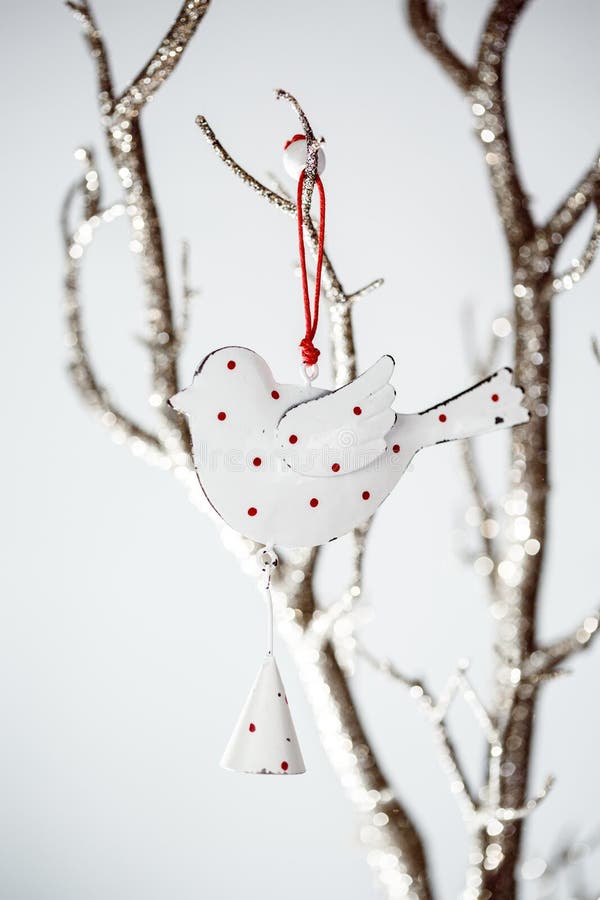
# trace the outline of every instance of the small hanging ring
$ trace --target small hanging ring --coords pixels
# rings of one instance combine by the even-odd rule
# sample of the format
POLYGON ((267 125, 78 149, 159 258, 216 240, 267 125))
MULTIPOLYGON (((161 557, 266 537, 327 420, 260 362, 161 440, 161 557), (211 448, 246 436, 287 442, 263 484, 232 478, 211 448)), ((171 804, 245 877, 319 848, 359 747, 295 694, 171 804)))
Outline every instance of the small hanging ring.
POLYGON ((269 570, 278 565, 278 557, 272 547, 265 546, 258 551, 256 555, 259 566, 264 570, 269 570))
POLYGON ((317 379, 319 375, 319 367, 317 363, 310 365, 302 364, 300 368, 301 374, 306 384, 310 385, 313 381, 317 379))

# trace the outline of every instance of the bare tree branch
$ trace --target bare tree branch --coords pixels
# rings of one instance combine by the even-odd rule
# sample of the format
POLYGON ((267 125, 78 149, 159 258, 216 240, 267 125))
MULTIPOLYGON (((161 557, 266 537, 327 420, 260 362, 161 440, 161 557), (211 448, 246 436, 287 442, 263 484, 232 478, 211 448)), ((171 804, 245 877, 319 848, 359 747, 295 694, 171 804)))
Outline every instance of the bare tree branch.
POLYGON ((466 64, 458 56, 449 46, 441 34, 438 21, 439 8, 428 0, 408 0, 407 9, 410 25, 413 31, 427 51, 434 57, 462 91, 466 93, 470 90, 474 79, 474 71, 466 64))
POLYGON ((209 6, 210 0, 185 0, 173 25, 164 37, 156 51, 148 62, 116 101, 115 110, 117 115, 129 118, 143 105, 153 98, 154 94, 173 72, 182 57, 184 51, 203 18, 209 6))
POLYGON ((600 187, 600 155, 596 155, 592 165, 578 182, 568 193, 552 213, 543 229, 548 240, 552 242, 555 246, 559 246, 562 241, 573 228, 581 218, 591 203, 597 198, 600 187))
POLYGON ((529 674, 533 675, 543 672, 550 672, 573 655, 587 649, 599 633, 600 610, 586 616, 574 631, 546 646, 541 646, 534 651, 524 672, 524 678, 529 674))
POLYGON ((85 36, 88 43, 90 53, 95 65, 98 82, 100 107, 103 114, 112 114, 114 99, 114 93, 112 77, 108 57, 102 36, 96 24, 92 10, 87 0, 82 0, 78 3, 67 0, 66 4, 73 12, 76 18, 83 26, 85 36))
MULTIPOLYGON (((267 187, 251 175, 237 163, 220 142, 204 116, 198 115, 196 119, 196 123, 217 155, 234 174, 247 186, 273 205, 292 216, 296 216, 296 204, 267 187)), ((346 294, 337 276, 327 253, 323 254, 323 266, 326 294, 331 301, 338 303, 347 302, 350 295, 346 294)), ((316 254, 318 243, 318 233, 314 222, 309 217, 305 217, 304 224, 313 254, 316 254)))
POLYGON ((570 290, 576 283, 578 283, 594 261, 600 248, 600 211, 597 210, 596 216, 592 232, 589 238, 583 253, 579 259, 574 259, 571 266, 561 274, 558 274, 553 280, 553 287, 556 293, 566 290, 570 290))
POLYGON ((81 397, 96 413, 100 421, 112 434, 119 443, 126 443, 135 454, 154 464, 164 465, 168 457, 158 437, 135 423, 132 418, 121 411, 105 387, 101 385, 92 365, 90 356, 85 342, 80 295, 79 275, 85 252, 90 245, 97 229, 103 224, 113 222, 125 213, 124 206, 119 204, 102 211, 81 223, 66 246, 65 300, 67 328, 66 341, 70 355, 69 370, 73 384, 81 397))
POLYGON ((480 46, 476 70, 476 85, 472 90, 473 106, 480 138, 485 147, 485 160, 490 170, 491 184, 495 194, 498 211, 510 244, 513 248, 533 236, 534 226, 529 210, 529 201, 521 182, 514 157, 508 121, 504 91, 506 53, 513 30, 529 0, 500 0, 494 6, 484 29, 480 46))
POLYGON ((354 302, 367 296, 384 285, 384 278, 378 278, 357 291, 354 292, 347 297, 348 301, 354 302))

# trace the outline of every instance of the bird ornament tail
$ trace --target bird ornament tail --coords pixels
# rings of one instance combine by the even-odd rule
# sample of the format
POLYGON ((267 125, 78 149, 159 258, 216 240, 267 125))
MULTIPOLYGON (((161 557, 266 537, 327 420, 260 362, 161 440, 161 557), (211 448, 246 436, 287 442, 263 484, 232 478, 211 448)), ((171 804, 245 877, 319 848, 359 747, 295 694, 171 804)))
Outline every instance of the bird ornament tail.
POLYGON ((511 369, 506 367, 459 394, 420 413, 418 419, 418 429, 419 443, 423 447, 441 443, 446 441, 462 439, 527 422, 529 418, 529 412, 523 404, 524 392, 522 388, 513 384, 511 369))

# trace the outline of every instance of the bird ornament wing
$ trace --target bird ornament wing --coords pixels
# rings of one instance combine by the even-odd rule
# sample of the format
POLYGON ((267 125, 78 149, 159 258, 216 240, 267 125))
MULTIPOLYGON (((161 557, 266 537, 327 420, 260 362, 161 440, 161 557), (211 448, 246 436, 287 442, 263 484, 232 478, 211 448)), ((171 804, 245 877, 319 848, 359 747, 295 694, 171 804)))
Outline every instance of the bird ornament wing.
POLYGON ((385 437, 393 425, 396 417, 392 407, 396 392, 389 382, 394 370, 394 359, 387 354, 353 381, 337 390, 293 406, 281 418, 277 427, 276 438, 286 464, 300 475, 339 477, 366 467, 386 451, 385 437))

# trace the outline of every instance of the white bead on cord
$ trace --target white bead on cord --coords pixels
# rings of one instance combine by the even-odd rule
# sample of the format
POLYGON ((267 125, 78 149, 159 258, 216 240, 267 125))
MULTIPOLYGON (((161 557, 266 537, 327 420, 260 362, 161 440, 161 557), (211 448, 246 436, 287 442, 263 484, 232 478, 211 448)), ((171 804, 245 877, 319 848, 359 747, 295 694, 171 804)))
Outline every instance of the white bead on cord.
MULTIPOLYGON (((284 167, 288 175, 296 181, 299 179, 301 172, 305 169, 307 160, 306 141, 304 137, 298 136, 287 144, 283 152, 283 161, 284 167)), ((321 176, 325 169, 326 161, 325 154, 322 148, 319 148, 317 158, 317 171, 321 176)))

